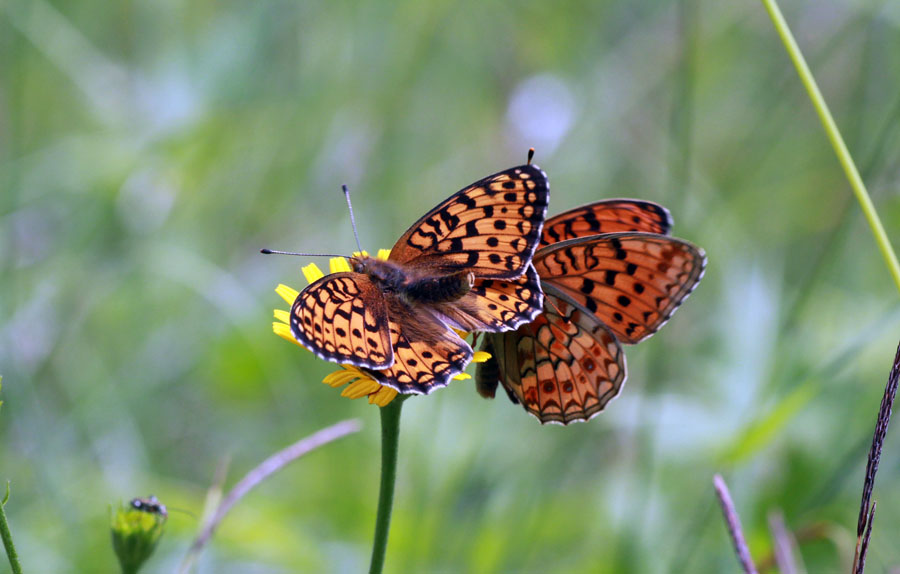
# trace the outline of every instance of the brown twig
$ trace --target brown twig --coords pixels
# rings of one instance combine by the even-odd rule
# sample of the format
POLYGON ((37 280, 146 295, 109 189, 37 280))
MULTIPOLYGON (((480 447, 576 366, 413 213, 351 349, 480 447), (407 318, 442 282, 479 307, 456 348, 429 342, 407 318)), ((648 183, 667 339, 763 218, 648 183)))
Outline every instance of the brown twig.
POLYGON ((721 475, 717 474, 713 478, 714 485, 726 522, 728 530, 735 548, 736 554, 745 574, 758 574, 754 565, 742 531, 739 517, 736 511, 727 486, 721 475))
POLYGON ((231 509, 241 498, 267 478, 280 470, 291 462, 324 445, 361 429, 361 423, 357 420, 347 420, 325 428, 291 445, 269 457, 246 475, 225 496, 205 524, 188 551, 179 568, 179 572, 183 574, 189 572, 199 554, 212 536, 215 530, 231 509))
POLYGON ((891 368, 878 414, 871 447, 868 456, 863 490, 857 525, 857 543, 851 572, 855 574, 861 573, 865 558, 863 552, 862 544, 864 533, 868 539, 867 531, 871 531, 870 517, 874 514, 871 507, 875 505, 871 499, 884 441, 892 413, 892 408, 900 381, 900 347, 899 345, 891 368))
POLYGON ((870 511, 867 517, 867 524, 859 553, 859 557, 857 567, 854 574, 863 574, 864 572, 866 557, 868 549, 877 502, 872 500, 870 511))

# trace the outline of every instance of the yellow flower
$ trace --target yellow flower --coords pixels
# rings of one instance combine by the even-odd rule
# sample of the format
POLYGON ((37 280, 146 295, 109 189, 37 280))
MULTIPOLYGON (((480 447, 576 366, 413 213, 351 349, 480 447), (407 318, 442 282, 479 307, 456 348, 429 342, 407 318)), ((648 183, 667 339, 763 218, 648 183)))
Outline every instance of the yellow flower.
MULTIPOLYGON (((390 403, 398 393, 395 389, 380 384, 361 368, 344 364, 342 368, 326 376, 322 382, 335 388, 347 385, 340 395, 353 399, 367 397, 370 404, 375 404, 382 407, 390 403)), ((283 309, 274 309, 273 330, 275 334, 303 348, 293 335, 290 328, 290 312, 283 309)), ((314 262, 301 268, 307 282, 312 283, 326 276, 314 262)), ((342 257, 330 258, 329 265, 329 273, 346 272, 351 271, 348 260, 342 257)), ((275 291, 291 306, 300 292, 280 283, 275 291)), ((491 354, 481 351, 475 351, 472 361, 476 363, 484 362, 490 358, 491 354)), ((379 249, 377 259, 386 260, 391 250, 379 249)), ((453 378, 457 380, 463 380, 472 378, 467 373, 460 373, 453 378)), ((456 330, 460 337, 464 338, 469 334, 456 330)), ((352 254, 368 256, 367 251, 352 254)))

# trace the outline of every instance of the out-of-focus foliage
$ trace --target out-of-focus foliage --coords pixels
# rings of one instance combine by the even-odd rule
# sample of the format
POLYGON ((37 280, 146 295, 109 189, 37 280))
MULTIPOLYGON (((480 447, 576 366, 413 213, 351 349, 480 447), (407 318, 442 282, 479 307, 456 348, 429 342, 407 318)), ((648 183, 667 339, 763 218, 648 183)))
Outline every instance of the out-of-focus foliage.
MULTIPOLYGON (((659 335, 627 351, 630 374, 622 396, 588 424, 544 427, 504 398, 484 402, 466 380, 405 405, 394 523, 387 559, 387 572, 735 572, 737 568, 712 492, 711 475, 720 470, 728 480, 756 558, 771 553, 766 512, 780 508, 792 530, 823 522, 826 536, 800 545, 809 572, 845 572, 849 562, 868 443, 900 328, 900 300, 805 94, 761 5, 753 1, 375 2, 8 0, 0 4, 0 370, 5 382, 0 432, 0 480, 11 479, 19 495, 6 508, 23 564, 30 573, 114 571, 107 512, 109 504, 147 491, 198 515, 218 464, 230 456, 230 483, 275 450, 340 418, 363 417, 364 433, 320 450, 264 484, 232 512, 201 559, 201 573, 362 571, 368 561, 378 483, 378 412, 362 401, 349 402, 320 381, 333 367, 271 334, 278 282, 302 286, 298 259, 260 256, 259 247, 349 253, 355 247, 339 185, 350 185, 365 248, 389 247, 410 223, 446 196, 482 176, 523 162, 529 146, 551 178, 551 213, 602 197, 630 196, 660 201, 674 212, 677 234, 706 248, 711 264, 698 290, 659 335)), ((891 239, 900 244, 900 5, 893 2, 784 0, 784 9, 868 183, 891 239)), ((885 495, 900 488, 900 437, 889 433, 875 496, 879 508, 868 563, 872 573, 899 563, 900 499, 885 495)), ((172 572, 197 529, 196 518, 176 513, 146 572, 172 572)))

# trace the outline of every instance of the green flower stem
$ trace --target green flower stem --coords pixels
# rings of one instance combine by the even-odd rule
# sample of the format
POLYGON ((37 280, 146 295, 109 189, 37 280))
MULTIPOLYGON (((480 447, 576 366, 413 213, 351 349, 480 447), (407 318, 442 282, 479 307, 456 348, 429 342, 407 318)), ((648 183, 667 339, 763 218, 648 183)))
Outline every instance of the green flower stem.
POLYGON ((765 7, 792 60, 824 127, 848 180, 868 222, 882 255, 897 286, 900 291, 900 265, 875 208, 845 143, 809 68, 775 0, 761 0, 765 7))
POLYGON ((9 483, 7 483, 6 494, 0 502, 0 533, 10 564, 13 574, 22 574, 22 571, 11 535, 4 509, 6 503, 9 497, 9 483))
POLYGON ((385 559, 390 526, 396 476, 399 441, 400 416, 403 401, 407 399, 409 395, 398 395, 393 401, 386 406, 380 408, 381 422, 382 452, 381 479, 375 531, 369 574, 381 574, 385 559))

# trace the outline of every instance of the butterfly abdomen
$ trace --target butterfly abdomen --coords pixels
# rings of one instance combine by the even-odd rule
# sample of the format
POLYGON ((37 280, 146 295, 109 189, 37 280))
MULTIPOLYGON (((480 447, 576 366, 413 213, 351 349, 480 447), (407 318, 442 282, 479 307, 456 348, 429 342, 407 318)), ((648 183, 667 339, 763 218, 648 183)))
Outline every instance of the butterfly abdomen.
POLYGON ((479 350, 492 354, 487 361, 476 364, 475 384, 478 394, 487 399, 493 399, 501 377, 500 369, 492 343, 489 335, 481 335, 486 337, 479 350))

